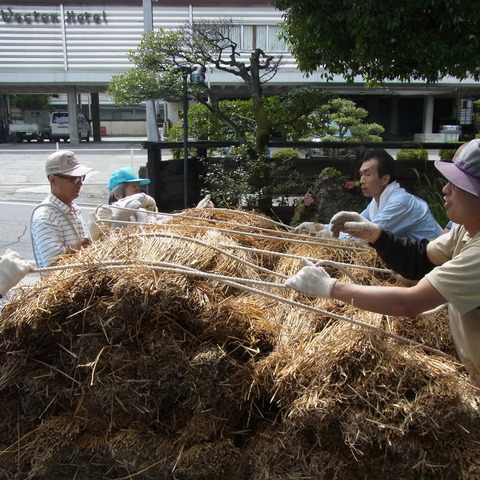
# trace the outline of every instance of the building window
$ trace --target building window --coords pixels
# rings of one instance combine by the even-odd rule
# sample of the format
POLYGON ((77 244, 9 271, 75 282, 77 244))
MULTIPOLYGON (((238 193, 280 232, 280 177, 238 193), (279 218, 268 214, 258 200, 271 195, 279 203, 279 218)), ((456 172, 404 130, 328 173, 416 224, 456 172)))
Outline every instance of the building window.
POLYGON ((146 120, 146 109, 145 105, 138 105, 132 106, 122 107, 111 105, 100 105, 100 119, 103 121, 142 121, 146 120))
POLYGON ((288 50, 284 41, 279 39, 280 27, 275 25, 238 25, 240 26, 233 27, 230 33, 231 39, 237 43, 242 51, 251 51, 259 48, 268 53, 279 52, 287 52, 288 50))

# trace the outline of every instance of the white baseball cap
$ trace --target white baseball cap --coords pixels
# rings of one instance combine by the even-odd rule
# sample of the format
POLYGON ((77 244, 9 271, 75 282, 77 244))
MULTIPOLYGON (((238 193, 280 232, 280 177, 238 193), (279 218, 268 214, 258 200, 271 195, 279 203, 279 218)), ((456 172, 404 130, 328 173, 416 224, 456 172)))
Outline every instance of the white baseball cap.
POLYGON ((75 156, 74 152, 67 150, 57 150, 48 157, 45 168, 47 176, 58 174, 75 177, 81 177, 93 170, 93 169, 80 164, 75 156))

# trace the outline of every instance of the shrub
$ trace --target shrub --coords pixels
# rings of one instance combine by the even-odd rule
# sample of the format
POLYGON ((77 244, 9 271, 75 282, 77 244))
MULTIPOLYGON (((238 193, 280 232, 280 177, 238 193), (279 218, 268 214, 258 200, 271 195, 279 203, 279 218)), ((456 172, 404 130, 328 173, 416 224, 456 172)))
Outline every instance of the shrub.
POLYGON ((428 150, 424 149, 399 149, 395 158, 399 161, 408 161, 412 160, 423 161, 428 161, 428 150))
POLYGON ((444 226, 448 223, 449 219, 446 214, 446 209, 445 211, 442 189, 446 182, 442 175, 438 172, 434 170, 428 173, 422 173, 415 169, 412 169, 416 176, 417 182, 415 193, 416 194, 427 202, 432 213, 437 222, 442 226, 444 226))
POLYGON ((274 152, 271 154, 271 158, 274 159, 279 159, 283 161, 287 161, 292 159, 296 159, 300 158, 299 155, 295 149, 291 148, 285 148, 274 152))
POLYGON ((452 149, 448 148, 439 150, 439 156, 440 160, 444 161, 448 161, 451 162, 455 153, 456 149, 462 144, 460 143, 454 143, 456 144, 452 144, 452 149))

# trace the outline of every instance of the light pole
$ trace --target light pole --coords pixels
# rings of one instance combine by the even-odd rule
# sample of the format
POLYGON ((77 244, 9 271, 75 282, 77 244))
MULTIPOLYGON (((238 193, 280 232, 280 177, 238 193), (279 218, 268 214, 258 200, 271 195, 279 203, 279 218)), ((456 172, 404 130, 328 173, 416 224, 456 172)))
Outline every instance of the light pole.
MULTIPOLYGON (((150 99, 146 101, 146 113, 147 135, 147 141, 159 141, 158 129, 156 119, 155 104, 154 100, 150 99)), ((144 28, 144 32, 149 32, 153 31, 153 13, 152 0, 143 0, 144 28)))
POLYGON ((188 91, 188 78, 189 74, 191 83, 201 84, 205 82, 205 67, 201 66, 194 68, 190 66, 181 66, 174 70, 175 73, 182 73, 183 83, 183 144, 184 166, 184 208, 188 209, 188 110, 189 106, 188 91))

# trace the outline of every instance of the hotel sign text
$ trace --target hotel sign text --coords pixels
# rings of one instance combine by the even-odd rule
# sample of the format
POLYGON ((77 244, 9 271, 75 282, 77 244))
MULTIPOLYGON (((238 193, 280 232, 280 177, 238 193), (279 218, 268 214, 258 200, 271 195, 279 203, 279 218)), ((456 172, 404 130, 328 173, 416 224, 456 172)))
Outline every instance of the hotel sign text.
MULTIPOLYGON (((26 13, 16 13, 10 8, 0 10, 1 19, 6 23, 29 24, 61 24, 61 17, 59 13, 44 13, 35 11, 26 13)), ((65 23, 70 24, 98 24, 107 23, 106 12, 98 13, 85 12, 79 13, 71 10, 65 12, 65 23)))

